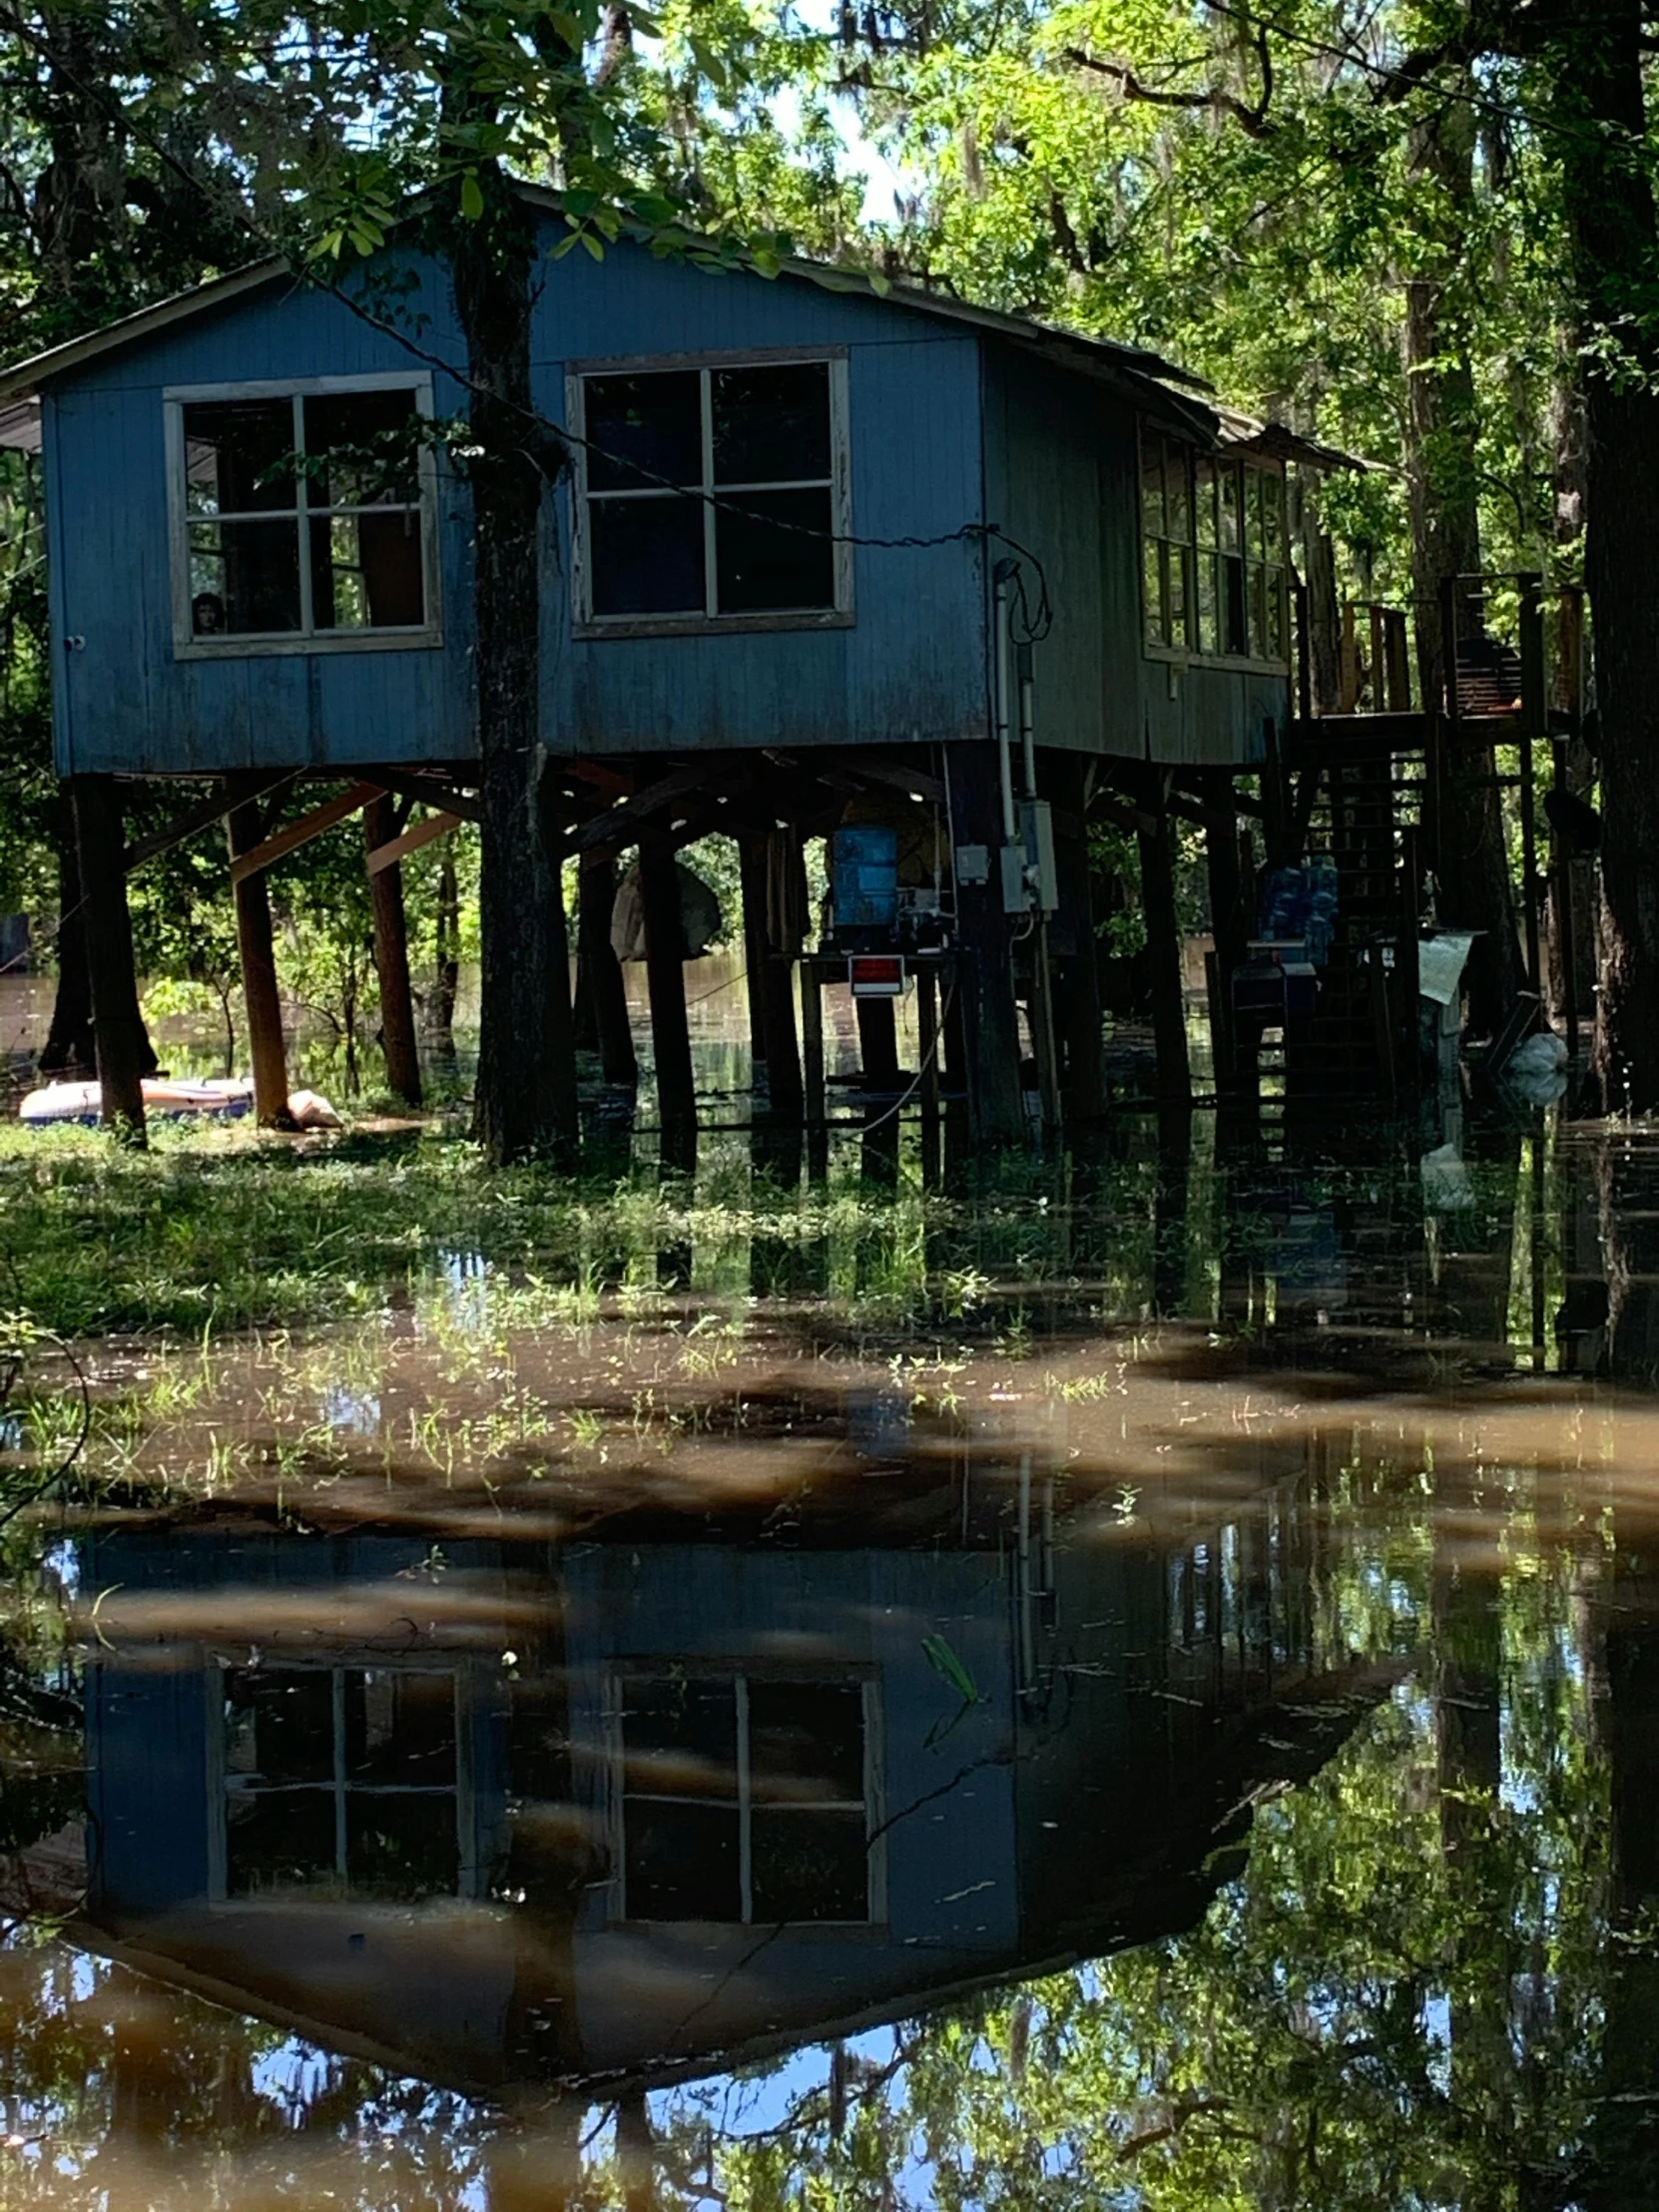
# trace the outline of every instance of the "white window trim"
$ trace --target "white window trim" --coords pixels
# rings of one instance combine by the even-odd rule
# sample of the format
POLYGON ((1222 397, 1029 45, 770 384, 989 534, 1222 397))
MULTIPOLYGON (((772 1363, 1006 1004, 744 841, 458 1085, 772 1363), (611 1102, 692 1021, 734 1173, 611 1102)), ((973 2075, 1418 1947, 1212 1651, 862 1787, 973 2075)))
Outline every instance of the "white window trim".
MULTIPOLYGON (((834 1678, 830 1669, 782 1668, 759 1662, 688 1662, 666 1658, 625 1662, 608 1679, 603 1724, 607 1798, 605 1821, 610 1866, 608 1919, 613 1927, 698 1926, 748 1932, 758 1925, 752 1918, 748 1697, 750 1683, 824 1682, 834 1678), (674 1668, 732 1685, 737 1703, 738 1799, 741 1920, 715 1923, 663 1923, 628 1915, 626 1888, 624 1693, 629 1680, 662 1681, 674 1668)), ((886 1930, 888 1916, 881 1677, 874 1669, 843 1665, 836 1671, 840 1680, 860 1688, 863 1726, 863 1783, 866 1844, 866 1915, 857 1921, 812 1921, 786 1924, 820 1937, 879 1937, 886 1930)), ((836 1801, 831 1810, 850 1810, 850 1801, 836 1801)))
MULTIPOLYGON (((1137 426, 1136 459, 1136 571, 1143 659, 1175 668, 1289 678, 1293 664, 1291 637, 1291 565, 1287 540, 1284 559, 1280 565, 1282 613, 1287 648, 1284 660, 1204 651, 1196 646, 1174 646, 1148 640, 1144 549, 1148 539, 1144 494, 1145 479, 1142 449, 1148 426, 1143 419, 1137 426)), ((1286 483, 1283 467, 1274 469, 1245 455, 1245 463, 1286 483)), ((1288 499, 1282 506, 1282 527, 1288 524, 1288 499)))
MULTIPOLYGON (((367 1794, 452 1796, 455 1808, 457 1843, 457 1884, 450 1896, 471 1900, 484 1895, 484 1872, 477 1844, 477 1817, 473 1778, 473 1671, 466 1663, 417 1657, 390 1659, 381 1652, 354 1652, 340 1656, 294 1658, 266 1654, 272 1672, 308 1671, 330 1675, 333 1710, 333 1772, 329 1781, 315 1786, 328 1789, 334 1798, 337 1853, 345 1793, 356 1786, 367 1794), (351 1785, 344 1776, 341 1704, 345 1672, 373 1670, 448 1674, 453 1682, 455 1738, 455 1784, 425 1789, 351 1785)), ((207 1733, 208 1902, 213 1906, 245 1910, 255 1900, 229 1890, 229 1801, 234 1789, 226 1765, 225 1676, 249 1664, 241 1653, 212 1653, 204 1670, 207 1733)))
MULTIPOLYGON (((566 420, 573 437, 571 509, 573 636, 586 640, 694 635, 709 636, 845 628, 854 624, 846 348, 821 347, 730 351, 591 359, 570 362, 566 376, 566 420), (833 608, 726 613, 701 612, 600 616, 593 613, 585 397, 586 378, 601 374, 647 373, 825 362, 829 367, 831 526, 836 540, 832 550, 833 608)), ((703 500, 706 593, 711 600, 716 588, 715 534, 716 506, 703 500)), ((713 482, 709 407, 703 409, 703 472, 705 488, 713 482)), ((723 487, 720 496, 738 496, 741 487, 723 487)), ((788 489, 782 481, 753 489, 788 489)))
MULTIPOLYGON (((174 650, 175 660, 212 660, 429 649, 442 645, 438 519, 437 455, 428 441, 417 457, 422 559, 427 619, 418 627, 347 631, 263 633, 205 638, 194 635, 191 616, 188 509, 183 414, 186 403, 235 399, 289 398, 362 391, 407 390, 413 393, 416 412, 429 420, 433 415, 432 378, 427 372, 377 372, 358 374, 165 387, 163 392, 174 650)), ((301 616, 309 620, 309 568, 300 560, 301 616)), ((296 487, 301 509, 306 499, 303 474, 296 487)))

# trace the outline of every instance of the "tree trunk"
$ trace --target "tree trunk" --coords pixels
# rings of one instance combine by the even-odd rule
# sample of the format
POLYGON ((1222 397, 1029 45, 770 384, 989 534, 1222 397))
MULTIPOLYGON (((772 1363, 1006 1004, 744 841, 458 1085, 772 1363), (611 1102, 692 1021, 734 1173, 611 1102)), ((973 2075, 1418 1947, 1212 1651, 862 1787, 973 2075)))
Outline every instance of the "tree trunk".
POLYGON ((534 245, 529 221, 492 164, 481 173, 487 208, 477 220, 454 219, 447 246, 471 382, 470 427, 479 453, 469 466, 475 527, 475 626, 481 798, 481 1017, 474 1129, 493 1165, 541 1155, 570 1160, 576 1150, 578 1123, 567 942, 558 857, 546 832, 539 723, 539 533, 544 489, 560 457, 534 415, 530 374, 531 267, 534 245))
MULTIPOLYGON (((1440 584, 1446 577, 1480 571, 1476 451, 1477 405, 1456 288, 1459 259, 1471 223, 1475 111, 1466 101, 1447 101, 1409 127, 1407 161, 1425 260, 1406 279, 1403 343, 1406 384, 1406 457, 1420 688, 1425 708, 1432 711, 1452 673, 1443 668, 1436 612, 1440 584)), ((1494 1034, 1507 1016, 1523 981, 1492 747, 1463 740, 1443 766, 1432 832, 1442 922, 1477 932, 1466 969, 1474 1029, 1494 1034)))
POLYGON ((103 1124, 132 1145, 143 1148, 147 1138, 141 1078, 155 1063, 139 1007, 123 856, 124 831, 121 807, 112 775, 84 776, 72 781, 81 877, 85 886, 86 932, 103 1124))
POLYGON ((60 790, 58 817, 59 879, 59 923, 57 935, 58 980, 50 1029, 40 1056, 41 1073, 66 1077, 92 1070, 95 1064, 91 989, 83 907, 83 895, 72 805, 67 785, 60 790))
POLYGON ((1648 1112, 1659 1106, 1659 625, 1654 622, 1649 548, 1659 497, 1659 339, 1654 334, 1659 238, 1646 162, 1641 13, 1637 0, 1583 6, 1554 42, 1554 107, 1579 305, 1588 342, 1614 336, 1622 359, 1588 367, 1586 384, 1587 474, 1586 582, 1592 611, 1603 814, 1598 1019, 1592 1064, 1608 1111, 1648 1112))

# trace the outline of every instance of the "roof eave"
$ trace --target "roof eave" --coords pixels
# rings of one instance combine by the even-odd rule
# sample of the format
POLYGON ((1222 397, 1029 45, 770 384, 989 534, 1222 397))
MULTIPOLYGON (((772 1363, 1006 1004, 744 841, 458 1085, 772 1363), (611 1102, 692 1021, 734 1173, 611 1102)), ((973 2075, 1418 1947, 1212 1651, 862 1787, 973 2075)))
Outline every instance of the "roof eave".
POLYGON ((12 400, 36 398, 48 381, 110 351, 116 350, 292 275, 289 264, 281 257, 272 257, 167 297, 101 328, 0 369, 0 409, 12 400))

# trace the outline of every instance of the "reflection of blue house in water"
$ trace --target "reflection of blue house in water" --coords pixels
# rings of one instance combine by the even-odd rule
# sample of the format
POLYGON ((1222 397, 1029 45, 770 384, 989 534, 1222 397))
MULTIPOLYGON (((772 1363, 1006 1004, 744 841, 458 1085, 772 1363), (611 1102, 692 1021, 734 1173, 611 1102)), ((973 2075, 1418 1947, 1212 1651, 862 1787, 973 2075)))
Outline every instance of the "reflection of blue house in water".
POLYGON ((1028 1485, 1001 1541, 925 1549, 776 1549, 720 1543, 456 1544, 438 1561, 422 1538, 133 1531, 94 1539, 87 1569, 112 1596, 87 1691, 95 1854, 87 1919, 133 1962, 405 2069, 472 2086, 602 2072, 661 2079, 728 2055, 899 2014, 932 1995, 1168 1932, 1201 1911, 1255 1784, 1310 1768, 1353 1708, 1263 1728, 1279 1696, 1340 1687, 1315 1658, 1295 1502, 1275 1492, 1219 1524, 1159 1543, 1116 1524, 1068 1528, 1060 1545, 1028 1485))

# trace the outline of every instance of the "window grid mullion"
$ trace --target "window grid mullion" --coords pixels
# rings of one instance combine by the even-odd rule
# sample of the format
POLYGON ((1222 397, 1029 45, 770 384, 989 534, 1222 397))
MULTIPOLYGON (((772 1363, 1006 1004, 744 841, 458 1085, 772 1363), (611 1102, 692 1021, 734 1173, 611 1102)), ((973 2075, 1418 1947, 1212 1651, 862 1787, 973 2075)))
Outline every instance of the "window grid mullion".
MULTIPOLYGON (((310 561, 310 544, 308 482, 304 467, 296 469, 295 495, 296 525, 298 532, 299 634, 307 637, 314 634, 314 599, 310 561)), ((292 396, 293 445, 295 454, 302 462, 304 455, 303 430, 303 396, 296 390, 292 396)), ((340 1831, 343 1836, 343 1814, 340 1815, 340 1831)))
MULTIPOLYGON (((717 513, 712 495, 714 488, 714 451, 712 370, 705 368, 700 371, 701 417, 701 478, 705 582, 705 615, 711 620, 719 614, 717 568, 717 513)), ((745 1688, 743 1708, 747 1711, 747 1692, 745 1688)))
POLYGON ((738 1675, 735 1681, 737 1768, 738 1772, 740 1909, 742 1923, 747 1926, 753 1923, 753 1862, 751 1824, 752 1810, 749 1727, 750 1717, 749 1684, 746 1676, 738 1675))

